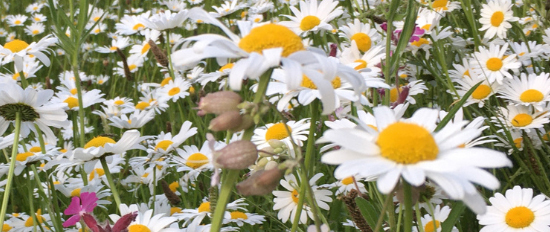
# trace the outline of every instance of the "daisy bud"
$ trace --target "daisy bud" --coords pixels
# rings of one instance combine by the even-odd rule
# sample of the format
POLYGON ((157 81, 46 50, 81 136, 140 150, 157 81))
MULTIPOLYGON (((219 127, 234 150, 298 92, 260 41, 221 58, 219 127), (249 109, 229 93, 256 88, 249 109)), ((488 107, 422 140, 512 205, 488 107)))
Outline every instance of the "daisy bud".
POLYGON ((208 129, 214 131, 218 132, 219 131, 231 130, 239 126, 242 122, 242 118, 240 112, 237 110, 231 110, 233 111, 228 111, 223 113, 219 115, 210 122, 209 127, 208 129))
POLYGON ((264 195, 269 194, 279 185, 279 181, 283 176, 283 171, 278 168, 274 168, 267 170, 261 170, 254 173, 247 179, 245 181, 241 182, 236 186, 239 193, 244 196, 259 195, 264 195))
POLYGON ((246 140, 242 140, 233 142, 228 145, 222 149, 218 151, 216 151, 217 155, 216 162, 219 166, 219 167, 233 170, 241 170, 249 167, 249 166, 254 164, 258 157, 258 151, 255 144, 250 141, 246 140))
POLYGON ((198 115, 202 116, 208 113, 218 114, 218 115, 224 112, 235 110, 239 110, 238 109, 237 105, 241 103, 242 99, 237 93, 230 91, 219 91, 221 92, 210 93, 200 99, 198 108, 199 110, 198 115))

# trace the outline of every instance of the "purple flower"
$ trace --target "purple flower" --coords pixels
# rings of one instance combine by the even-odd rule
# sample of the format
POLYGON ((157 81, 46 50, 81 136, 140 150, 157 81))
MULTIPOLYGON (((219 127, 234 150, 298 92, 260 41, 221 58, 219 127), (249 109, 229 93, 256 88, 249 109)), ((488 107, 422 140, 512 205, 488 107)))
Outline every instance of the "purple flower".
POLYGON ((95 192, 85 192, 81 193, 80 197, 73 197, 70 204, 64 212, 65 215, 73 215, 66 221, 63 224, 64 227, 74 226, 81 218, 85 213, 89 213, 93 211, 93 210, 97 205, 97 201, 98 199, 95 192))

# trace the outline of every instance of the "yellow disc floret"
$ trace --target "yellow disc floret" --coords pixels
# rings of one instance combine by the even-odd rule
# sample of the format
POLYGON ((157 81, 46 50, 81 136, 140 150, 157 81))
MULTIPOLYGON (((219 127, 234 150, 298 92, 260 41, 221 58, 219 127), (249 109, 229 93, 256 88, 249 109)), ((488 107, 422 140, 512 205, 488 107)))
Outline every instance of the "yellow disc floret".
POLYGON ((231 219, 246 219, 244 220, 248 219, 248 216, 244 213, 239 211, 235 211, 230 213, 231 217, 231 219))
POLYGON ((32 152, 27 152, 23 153, 20 153, 16 155, 16 160, 22 162, 26 161, 28 157, 34 156, 34 153, 32 152))
POLYGON ((495 11, 491 17, 490 22, 491 20, 491 25, 495 27, 499 27, 504 20, 504 13, 501 11, 495 11))
POLYGON ((151 231, 147 226, 138 224, 133 224, 135 225, 130 225, 128 228, 128 232, 151 232, 151 231))
POLYGON ((429 221, 431 222, 426 223, 424 230, 426 232, 433 232, 437 231, 437 230, 440 226, 440 221, 436 220, 435 219, 435 223, 434 221, 429 221))
POLYGON ((300 29, 303 31, 307 31, 312 29, 320 24, 321 20, 317 17, 312 15, 308 15, 301 20, 300 25, 300 29))
POLYGON ((67 103, 68 107, 71 109, 79 106, 79 103, 77 98, 70 96, 68 98, 64 100, 64 103, 67 103))
POLYGON ((349 185, 353 183, 354 178, 350 176, 350 177, 345 178, 340 182, 344 185, 349 185))
POLYGON ((491 92, 491 87, 487 85, 479 85, 474 91, 471 96, 473 96, 471 97, 477 100, 480 100, 486 98, 491 92))
POLYGON ((277 123, 268 128, 268 129, 265 136, 266 141, 268 141, 272 139, 281 140, 288 137, 289 135, 289 131, 291 134, 292 130, 290 127, 286 127, 285 129, 285 124, 283 123, 277 123), (288 128, 288 133, 287 131, 288 128))
POLYGON ((534 221, 535 217, 533 211, 528 208, 524 206, 520 206, 511 209, 506 213, 505 220, 506 224, 511 227, 518 229, 522 228, 527 227, 534 221))
POLYGON ((16 39, 4 44, 4 48, 8 49, 14 53, 20 52, 21 51, 25 49, 30 45, 24 41, 17 39, 16 39))
POLYGON ((249 53, 253 52, 262 53, 263 50, 273 48, 283 48, 282 55, 285 57, 297 51, 304 50, 304 46, 301 38, 285 26, 274 24, 265 24, 265 25, 253 28, 248 35, 241 39, 238 45, 239 47, 249 53))
POLYGON ((114 140, 108 137, 100 136, 98 136, 94 138, 87 143, 85 144, 84 149, 86 149, 92 147, 104 147, 106 143, 114 144, 116 143, 114 140))
POLYGON ((157 151, 159 149, 163 149, 164 151, 168 150, 168 147, 172 144, 174 143, 170 140, 163 140, 159 142, 155 147, 155 151, 157 151))
POLYGON ((173 96, 179 93, 181 92, 179 91, 181 91, 179 87, 173 87, 175 88, 171 88, 168 93, 169 96, 173 96))
POLYGON ((355 41, 359 50, 363 52, 364 52, 368 51, 371 47, 372 42, 370 36, 364 33, 355 33, 351 38, 351 40, 355 41))
POLYGON ((438 147, 433 137, 429 131, 423 127, 413 123, 401 122, 397 122, 390 125, 382 131, 380 133, 376 142, 380 148, 381 156, 401 164, 414 164, 423 161, 434 160, 437 158, 439 151, 438 147))
POLYGON ((294 203, 298 203, 299 201, 299 194, 297 190, 293 190, 291 194, 291 197, 294 203))
POLYGON ((500 58, 492 57, 494 58, 489 58, 486 63, 487 68, 491 71, 498 71, 502 68, 503 64, 502 60, 500 58))
POLYGON ((198 211, 199 213, 204 212, 210 212, 210 202, 204 202, 198 207, 198 211))
POLYGON ((205 155, 201 153, 195 153, 191 155, 187 158, 186 165, 194 169, 196 169, 208 163, 209 161, 208 157, 205 155))
POLYGON ((539 102, 543 100, 544 99, 544 95, 539 91, 535 89, 531 89, 524 91, 520 96, 520 100, 523 102, 529 102, 527 103, 534 102, 539 102))
POLYGON ((533 120, 532 116, 528 114, 520 113, 521 114, 517 114, 512 120, 512 125, 516 127, 523 127, 531 124, 533 120))

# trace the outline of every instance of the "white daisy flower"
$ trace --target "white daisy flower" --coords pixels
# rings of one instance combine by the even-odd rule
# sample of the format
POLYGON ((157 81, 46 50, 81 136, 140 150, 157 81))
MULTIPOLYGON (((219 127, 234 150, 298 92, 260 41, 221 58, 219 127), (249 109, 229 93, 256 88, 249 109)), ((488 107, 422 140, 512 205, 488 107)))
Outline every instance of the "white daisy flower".
POLYGON ((42 23, 46 22, 47 21, 47 17, 42 14, 37 13, 32 16, 32 18, 33 22, 42 23))
POLYGON ((454 80, 457 84, 456 89, 458 94, 461 98, 474 86, 480 82, 482 82, 474 91, 469 97, 463 105, 464 107, 469 105, 477 103, 479 108, 482 108, 487 100, 493 95, 504 87, 497 82, 489 83, 486 79, 482 78, 475 78, 465 77, 463 78, 454 80))
POLYGON ((542 111, 546 103, 550 101, 550 74, 544 72, 539 75, 535 74, 529 74, 521 73, 519 79, 517 76, 510 80, 506 81, 503 89, 499 93, 502 97, 511 101, 511 103, 516 105, 533 106, 537 111, 542 111))
POLYGON ((30 25, 25 27, 25 29, 24 30, 27 35, 31 36, 35 36, 43 33, 45 29, 45 28, 44 24, 36 22, 35 22, 30 25))
POLYGON ((150 154, 154 153, 167 154, 174 150, 178 147, 187 139, 197 133, 197 127, 192 127, 192 123, 186 120, 182 125, 177 135, 173 136, 171 132, 166 133, 162 132, 159 134, 154 142, 154 147, 150 146, 146 151, 150 154))
POLYGON ((170 80, 168 84, 158 90, 157 93, 163 101, 167 101, 171 100, 174 102, 181 98, 182 99, 190 95, 190 93, 186 91, 189 90, 191 86, 190 82, 180 77, 178 77, 174 81, 170 80))
POLYGON ((475 61, 472 62, 475 66, 476 71, 482 76, 487 78, 490 83, 497 81, 501 85, 504 77, 511 79, 514 77, 507 71, 511 70, 514 71, 518 70, 522 63, 518 62, 517 61, 515 53, 504 58, 504 54, 508 47, 507 43, 501 47, 491 42, 489 50, 483 47, 479 47, 479 52, 475 52, 474 57, 475 61))
POLYGON ((113 39, 111 42, 111 46, 109 47, 105 46, 96 48, 96 52, 103 53, 113 53, 117 52, 117 49, 123 50, 125 48, 129 45, 129 37, 122 37, 122 36, 117 39, 113 39))
POLYGON ((131 129, 137 129, 143 127, 143 126, 154 118, 155 112, 151 110, 152 111, 146 111, 137 110, 132 113, 132 114, 128 116, 124 114, 119 117, 117 116, 111 117, 108 119, 112 122, 108 125, 110 125, 114 126, 118 128, 131 129))
MULTIPOLYGON (((162 213, 153 215, 153 209, 147 210, 144 212, 139 211, 137 205, 134 204, 129 206, 125 204, 121 204, 119 210, 120 208, 120 215, 124 216, 125 215, 131 213, 137 212, 137 216, 135 220, 128 227, 129 232, 147 231, 154 232, 176 232, 180 230, 178 229, 169 227, 172 223, 176 222, 176 218, 168 216, 164 216, 162 213)), ((122 217, 116 214, 112 214, 108 216, 115 223, 122 217)))
POLYGON ((523 188, 516 186, 512 189, 508 189, 504 195, 497 193, 488 200, 493 204, 488 207, 487 213, 477 215, 477 218, 480 224, 485 226, 479 232, 502 231, 528 231, 539 232, 548 231, 550 224, 550 202, 545 195, 541 194, 533 197, 533 189, 527 188, 523 188))
POLYGON ((73 157, 78 160, 83 161, 88 161, 100 158, 104 156, 108 156, 116 154, 122 154, 128 150, 133 149, 144 149, 139 143, 145 139, 141 137, 139 131, 135 130, 129 130, 124 133, 118 142, 109 137, 103 136, 98 136, 92 139, 85 144, 83 148, 76 148, 73 152, 73 157))
POLYGON ((299 34, 324 30, 325 31, 330 31, 334 28, 328 23, 337 17, 343 14, 343 10, 338 5, 338 1, 328 0, 323 0, 318 4, 317 0, 309 0, 305 1, 300 1, 300 10, 293 6, 289 7, 295 16, 284 15, 292 21, 285 21, 278 23, 287 27, 299 34))
POLYGON ((29 18, 28 17, 24 15, 18 14, 20 15, 9 15, 5 18, 5 22, 11 27, 24 26, 25 21, 29 18))
POLYGON ((425 108, 416 111, 411 118, 407 119, 396 117, 395 113, 387 107, 376 107, 374 110, 378 131, 368 127, 361 127, 350 129, 327 130, 318 142, 331 142, 342 147, 340 150, 331 151, 322 156, 322 162, 330 164, 340 164, 335 171, 335 178, 345 178, 352 175, 371 176, 378 176, 377 185, 381 193, 388 194, 393 190, 401 177, 413 186, 419 186, 424 184, 428 178, 440 186, 453 199, 464 199, 466 204, 478 212, 483 212, 486 206, 481 203, 482 199, 472 182, 477 183, 490 189, 495 189, 499 187, 499 182, 494 176, 481 168, 493 168, 513 165, 502 152, 484 148, 458 148, 458 146, 480 135, 476 128, 468 128, 462 129, 463 125, 459 124, 448 124, 439 131, 434 132, 439 111, 425 108))
POLYGON ((349 39, 351 43, 351 41, 355 41, 358 48, 361 52, 365 52, 369 51, 376 42, 380 40, 381 36, 375 29, 371 28, 370 24, 361 23, 359 19, 356 18, 355 20, 340 28, 341 31, 340 36, 341 37, 349 39))
POLYGON ((523 42, 519 43, 515 42, 511 44, 511 48, 517 56, 518 57, 518 61, 522 62, 526 61, 530 61, 531 57, 537 60, 544 50, 542 45, 536 43, 538 42, 534 41, 527 41, 527 43, 523 42))
MULTIPOLYGON (((283 179, 281 179, 280 184, 288 191, 273 191, 274 198, 273 200, 274 204, 273 209, 279 211, 277 217, 284 223, 290 219, 292 220, 296 217, 298 203, 300 198, 299 191, 300 187, 295 176, 292 174, 287 176, 283 179)), ((328 203, 332 202, 332 192, 329 190, 319 188, 316 183, 323 175, 321 172, 312 177, 309 181, 315 200, 320 209, 330 210, 328 203)), ((306 224, 308 217, 313 219, 313 215, 312 208, 304 203, 300 217, 299 223, 306 224)))
POLYGON ((23 70, 23 61, 24 57, 33 56, 39 59, 44 65, 49 66, 50 62, 49 58, 44 54, 48 48, 48 46, 55 44, 58 40, 51 35, 49 35, 44 37, 37 42, 33 42, 29 44, 22 40, 16 39, 6 43, 2 47, 0 44, 0 58, 2 58, 2 64, 6 64, 14 61, 17 70, 23 70))
POLYGON ((213 16, 217 18, 222 17, 228 15, 245 7, 246 7, 246 4, 240 3, 239 4, 239 0, 227 0, 219 6, 212 5, 214 6, 211 7, 217 12, 212 13, 213 16))
POLYGON ((462 59, 462 64, 457 64, 453 63, 453 65, 454 69, 449 70, 449 74, 450 76, 453 80, 457 79, 468 78, 476 78, 477 76, 473 67, 473 63, 471 65, 471 62, 476 62, 477 61, 471 59, 465 58, 462 59))
MULTIPOLYGON (((419 225, 417 221, 417 226, 419 226, 423 227, 423 230, 418 230, 416 226, 412 228, 414 232, 422 231, 429 232, 437 232, 441 231, 442 226, 441 228, 443 222, 448 218, 450 211, 451 213, 451 208, 448 206, 440 207, 442 206, 438 205, 433 210, 433 215, 432 213, 424 215, 420 220, 421 220, 421 225, 420 223, 419 225)), ((457 232, 459 231, 456 227, 452 226, 454 227, 450 230, 453 232, 457 232)))
POLYGON ((514 6, 510 0, 492 0, 486 2, 488 3, 482 5, 481 13, 481 17, 479 21, 483 26, 478 30, 483 31, 487 30, 483 38, 489 39, 493 38, 495 35, 501 39, 506 38, 506 31, 513 26, 509 22, 514 22, 518 20, 518 18, 513 16, 512 6, 514 6))
POLYGON ((290 139, 292 136, 293 142, 297 145, 301 147, 303 145, 303 141, 307 140, 308 131, 310 126, 309 119, 305 118, 298 121, 290 121, 286 122, 286 127, 284 122, 266 124, 265 126, 256 128, 252 137, 251 141, 258 146, 258 149, 269 147, 269 141, 274 139, 280 141, 284 142, 289 148, 292 148, 292 143, 290 139))
POLYGON ((405 88, 408 88, 408 94, 406 97, 405 101, 415 105, 416 101, 413 96, 424 93, 425 90, 428 90, 423 81, 419 80, 417 80, 409 83, 405 85, 400 86, 398 91, 396 87, 392 84, 390 91, 389 89, 390 97, 390 102, 395 102, 400 99, 399 98, 405 88))
POLYGON ((386 58, 385 49, 383 46, 376 46, 372 47, 362 55, 361 54, 355 41, 353 40, 350 47, 343 49, 340 59, 340 62, 353 68, 361 73, 368 71, 372 75, 374 72, 378 77, 383 71, 378 67, 382 60, 386 58))
POLYGON ((25 9, 26 12, 29 13, 35 13, 40 11, 44 6, 44 4, 42 3, 31 3, 33 4, 29 4, 25 9))
POLYGON ((145 25, 140 22, 142 17, 143 18, 148 18, 150 14, 150 10, 138 16, 134 15, 124 15, 122 19, 121 18, 120 23, 116 23, 115 28, 117 32, 118 33, 122 35, 132 35, 144 29, 145 29, 145 25))
POLYGON ((434 10, 438 12, 445 13, 453 11, 461 8, 461 3, 459 2, 448 0, 436 0, 434 1, 420 0, 420 3, 425 4, 429 6, 434 10))
MULTIPOLYGON (((189 146, 187 145, 183 146, 183 149, 177 149, 177 154, 171 157, 170 156, 170 161, 177 167, 177 171, 189 171, 188 177, 190 181, 194 181, 197 177, 200 172, 214 169, 214 165, 213 152, 209 145, 208 141, 205 141, 200 149, 194 145, 189 146)), ((225 142, 216 141, 213 146, 215 150, 219 150, 226 146, 225 142)))
POLYGON ((523 130, 530 133, 530 129, 535 128, 543 128, 544 124, 550 122, 549 118, 550 114, 548 111, 533 111, 530 107, 521 105, 513 106, 515 105, 509 105, 506 107, 499 107, 501 114, 495 117, 491 117, 491 121, 498 127, 505 127, 515 129, 523 130))
POLYGON ((161 31, 178 27, 182 25, 184 21, 189 17, 187 11, 182 11, 174 13, 169 10, 167 10, 162 13, 153 14, 152 16, 148 18, 144 17, 140 18, 140 22, 147 27, 154 30, 161 31))

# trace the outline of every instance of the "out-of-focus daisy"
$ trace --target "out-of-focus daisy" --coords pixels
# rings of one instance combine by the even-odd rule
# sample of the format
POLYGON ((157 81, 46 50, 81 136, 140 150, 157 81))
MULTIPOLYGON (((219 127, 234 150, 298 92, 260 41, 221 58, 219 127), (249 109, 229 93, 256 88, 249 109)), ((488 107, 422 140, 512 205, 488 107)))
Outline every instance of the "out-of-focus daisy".
POLYGON ((501 127, 505 126, 510 128, 524 130, 528 132, 533 128, 542 128, 546 123, 550 122, 549 118, 550 114, 548 111, 535 111, 531 109, 527 106, 520 105, 516 106, 512 105, 508 105, 507 107, 499 107, 502 116, 491 117, 491 121, 495 123, 496 126, 501 127))
POLYGON ((434 132, 438 115, 438 110, 423 108, 416 111, 411 118, 407 119, 398 118, 392 110, 387 107, 376 107, 373 112, 377 122, 377 131, 370 127, 348 128, 326 131, 319 142, 331 142, 343 148, 328 152, 322 158, 322 162, 330 164, 341 164, 335 171, 335 178, 345 178, 352 175, 373 176, 378 176, 377 185, 381 193, 390 193, 395 187, 401 177, 414 186, 420 186, 430 179, 440 186, 453 199, 463 199, 468 206, 478 212, 483 212, 485 208, 477 191, 472 182, 477 183, 491 189, 499 188, 499 183, 496 178, 481 168, 511 166, 511 163, 504 154, 494 150, 482 148, 458 148, 458 146, 480 135, 478 128, 468 128, 462 129, 462 125, 448 124, 438 132, 434 132))
POLYGON ((504 76, 511 79, 514 77, 509 73, 509 70, 516 71, 521 66, 521 62, 517 62, 516 55, 512 54, 506 57, 503 56, 508 47, 507 43, 501 47, 499 45, 492 43, 488 51, 485 47, 479 47, 479 52, 475 52, 474 57, 475 61, 471 62, 475 65, 475 68, 480 75, 487 78, 490 83, 496 81, 500 84, 502 84, 504 76))
MULTIPOLYGON (((136 72, 142 67, 145 60, 144 56, 138 55, 131 55, 131 56, 127 58, 126 62, 128 66, 128 71, 129 69, 130 73, 134 73, 136 72)), ((116 66, 115 71, 118 75, 125 76, 125 71, 124 65, 122 61, 118 61, 117 64, 117 68, 116 66)))
POLYGON ((158 95, 166 101, 171 100, 174 102, 181 98, 186 98, 184 97, 191 95, 187 91, 191 86, 191 84, 187 81, 180 77, 176 78, 173 82, 172 80, 166 85, 158 90, 158 95))
POLYGON ((510 0, 492 0, 482 5, 481 13, 481 17, 479 21, 483 26, 478 30, 483 31, 487 30, 483 38, 492 39, 495 35, 501 39, 505 38, 507 30, 513 26, 509 22, 514 22, 518 20, 518 18, 513 16, 512 6, 514 6, 510 0))
POLYGON ((117 154, 122 154, 128 150, 139 148, 143 148, 139 144, 144 138, 141 137, 139 131, 135 130, 129 130, 124 133, 118 142, 109 137, 103 136, 98 136, 92 139, 85 144, 83 148, 76 148, 73 155, 75 159, 82 161, 87 161, 100 158, 104 156, 112 155, 117 154))
POLYGON ((303 145, 303 141, 307 140, 307 136, 309 127, 310 126, 309 119, 305 118, 298 121, 290 121, 286 122, 286 129, 285 127, 285 123, 281 122, 277 123, 271 123, 267 124, 263 127, 259 127, 254 130, 254 134, 251 140, 253 142, 258 146, 258 150, 269 146, 269 141, 274 140, 283 141, 288 147, 293 148, 290 136, 299 147, 303 145))
POLYGON ((36 13, 38 14, 34 14, 32 17, 32 20, 33 22, 42 23, 46 21, 47 19, 47 17, 42 14, 36 13))
POLYGON ((512 189, 508 189, 504 195, 497 193, 488 200, 493 204, 488 207, 487 213, 477 215, 477 218, 480 224, 485 226, 479 232, 502 231, 527 231, 540 232, 547 231, 550 224, 550 202, 545 195, 541 194, 533 197, 533 189, 527 188, 523 188, 516 186, 512 189))
POLYGON ((338 1, 328 0, 323 0, 318 4, 317 0, 308 0, 306 1, 300 1, 300 10, 293 6, 290 7, 294 16, 284 15, 292 21, 284 21, 279 24, 287 26, 298 34, 310 32, 310 31, 314 32, 323 30, 330 31, 334 28, 329 23, 335 18, 343 14, 343 10, 338 5, 338 1))
POLYGON ((499 93, 503 98, 511 100, 511 104, 528 106, 531 105, 539 111, 543 111, 544 104, 550 101, 550 74, 544 72, 539 75, 535 74, 529 74, 521 73, 521 77, 515 77, 512 79, 506 81, 503 89, 499 93))
POLYGON ((169 10, 167 10, 162 13, 153 14, 152 16, 148 18, 144 17, 140 18, 140 22, 148 28, 160 31, 173 28, 178 27, 183 24, 183 23, 188 17, 187 11, 182 11, 174 13, 169 10))
POLYGON ((24 91, 18 84, 2 84, 0 87, 0 134, 4 134, 11 123, 15 123, 17 111, 20 113, 21 121, 21 134, 24 138, 29 135, 30 131, 37 133, 36 129, 34 125, 38 126, 46 136, 47 143, 55 143, 57 139, 50 126, 59 128, 67 125, 67 114, 62 110, 64 103, 52 103, 50 100, 53 95, 53 90, 36 90, 32 88, 26 88, 24 91))
POLYGON ((10 27, 23 26, 24 26, 25 21, 29 18, 28 17, 24 15, 8 15, 5 20, 5 21, 10 27))
POLYGON ((125 114, 121 115, 120 117, 114 116, 115 117, 111 117, 108 119, 112 122, 109 124, 118 128, 133 129, 137 129, 142 127, 148 122, 154 118, 154 111, 143 111, 137 110, 129 116, 125 114))
POLYGON ((468 91, 472 89, 472 87, 480 82, 482 82, 474 91, 469 97, 467 101, 465 102, 464 106, 466 106, 477 103, 479 108, 482 108, 487 100, 501 89, 502 89, 502 85, 498 84, 498 82, 493 82, 491 85, 485 78, 473 78, 466 77, 462 78, 453 80, 459 85, 456 88, 458 95, 462 98, 468 91))
MULTIPOLYGON (((128 227, 128 232, 140 232, 144 231, 153 232, 176 232, 180 230, 178 229, 168 227, 178 219, 169 216, 165 216, 162 213, 153 215, 153 209, 149 209, 144 212, 139 211, 137 205, 132 205, 128 206, 124 204, 120 204, 120 215, 124 216, 124 215, 137 212, 137 216, 135 220, 128 227)), ((115 214, 108 215, 112 221, 116 223, 122 216, 115 214)))
POLYGON ((215 17, 222 17, 230 14, 245 7, 246 5, 242 3, 241 2, 240 4, 238 0, 226 0, 219 6, 212 6, 212 8, 217 12, 215 12, 211 14, 215 17))
POLYGON ((517 56, 518 57, 518 61, 522 62, 526 61, 530 61, 531 57, 537 59, 538 56, 541 55, 544 50, 542 45, 537 43, 536 41, 527 41, 527 43, 523 42, 519 43, 515 42, 511 44, 511 48, 517 56))
POLYGON ((361 52, 365 52, 369 50, 375 43, 375 42, 379 40, 381 36, 379 34, 376 30, 371 28, 371 25, 367 24, 361 23, 359 19, 356 18, 351 24, 351 22, 344 26, 340 28, 341 31, 340 36, 356 42, 358 48, 361 52))
MULTIPOLYGON (((460 2, 457 2, 449 0, 434 0, 436 1, 431 1, 431 6, 435 11, 443 13, 450 12, 456 9, 461 9, 460 2)), ((429 5, 430 1, 422 0, 419 1, 422 2, 420 3, 429 5)))
POLYGON ((406 89, 406 87, 408 92, 405 101, 415 105, 416 101, 413 96, 423 93, 427 88, 424 83, 420 80, 416 80, 409 83, 405 85, 399 87, 399 92, 395 86, 392 86, 389 92, 390 94, 390 102, 396 102, 403 93, 404 89, 406 89))
POLYGON ((6 64, 14 61, 15 65, 18 70, 22 70, 23 61, 24 57, 33 56, 39 59, 44 65, 49 66, 50 62, 49 58, 44 54, 48 48, 48 46, 52 45, 57 42, 57 39, 50 35, 44 37, 37 42, 33 42, 29 44, 22 40, 16 39, 6 43, 2 47, 0 44, 0 58, 2 58, 2 64, 6 64))
POLYGON ((144 29, 145 29, 145 25, 140 22, 141 18, 148 18, 150 14, 149 10, 148 12, 142 14, 138 16, 132 15, 124 15, 120 22, 115 25, 115 29, 117 30, 117 33, 124 35, 132 35, 144 29))
POLYGON ((24 31, 25 31, 27 35, 31 36, 35 36, 43 33, 45 29, 45 26, 41 23, 33 22, 35 23, 33 23, 25 28, 24 31))
MULTIPOLYGON (((281 179, 280 183, 287 191, 273 191, 274 198, 273 201, 275 204, 272 209, 279 211, 277 216, 283 223, 287 222, 290 218, 294 219, 296 215, 299 198, 304 196, 300 196, 299 191, 300 187, 295 176, 292 174, 287 176, 283 179, 281 179)), ((327 203, 333 202, 331 198, 332 192, 329 190, 319 188, 316 183, 324 174, 318 173, 312 177, 309 181, 315 200, 320 209, 329 210, 329 206, 327 203)), ((309 205, 304 204, 301 213, 299 223, 306 224, 308 217, 313 219, 313 214, 312 209, 309 205)))
POLYGON ((29 13, 35 13, 40 11, 44 6, 44 4, 42 3, 31 3, 33 4, 29 4, 25 9, 26 12, 29 13))
MULTIPOLYGON (((446 220, 449 215, 450 211, 451 213, 451 208, 448 206, 440 207, 442 206, 438 205, 433 210, 433 214, 431 213, 424 215, 421 219, 420 217, 421 223, 417 222, 417 226, 419 226, 423 227, 423 230, 418 230, 416 226, 412 228, 414 232, 423 231, 428 232, 432 232, 441 231, 442 226, 441 228, 443 222, 446 220)), ((459 231, 456 227, 452 226, 454 227, 450 230, 453 232, 457 232, 459 231)))
POLYGON ((109 47, 105 46, 96 48, 96 51, 100 53, 115 53, 117 50, 118 49, 122 50, 128 46, 129 44, 129 38, 127 37, 120 37, 117 39, 113 39, 111 42, 111 46, 109 47))
POLYGON ((166 133, 162 132, 157 137, 154 143, 154 147, 151 147, 147 150, 149 154, 153 153, 167 154, 174 150, 178 147, 188 138, 196 134, 197 132, 197 127, 192 127, 192 123, 186 120, 182 125, 177 135, 173 136, 171 132, 166 133))

